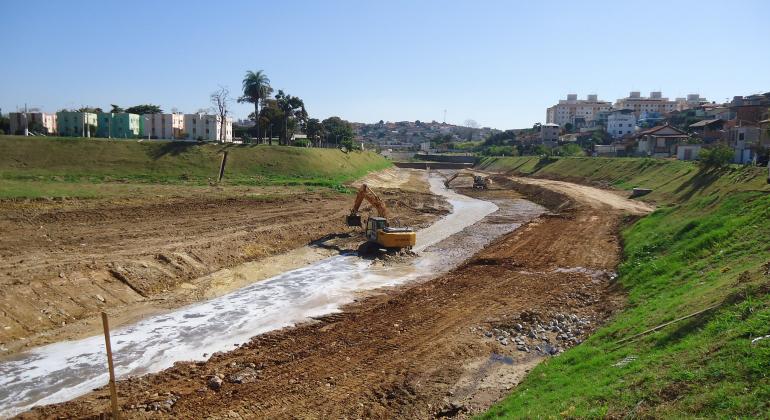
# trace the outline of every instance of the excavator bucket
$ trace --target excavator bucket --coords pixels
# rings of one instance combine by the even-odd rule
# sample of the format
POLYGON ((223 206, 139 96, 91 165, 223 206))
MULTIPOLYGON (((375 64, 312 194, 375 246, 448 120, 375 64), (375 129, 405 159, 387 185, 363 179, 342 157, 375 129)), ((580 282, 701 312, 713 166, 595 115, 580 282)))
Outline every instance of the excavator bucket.
POLYGON ((353 215, 348 215, 346 219, 347 225, 351 227, 361 227, 362 223, 361 216, 357 214, 353 215))

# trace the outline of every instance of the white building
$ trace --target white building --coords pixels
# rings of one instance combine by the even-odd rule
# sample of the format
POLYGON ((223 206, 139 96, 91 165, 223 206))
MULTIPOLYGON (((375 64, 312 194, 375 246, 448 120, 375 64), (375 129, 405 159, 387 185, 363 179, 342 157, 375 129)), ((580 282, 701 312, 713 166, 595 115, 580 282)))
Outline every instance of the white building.
POLYGON ((181 139, 186 137, 184 128, 185 116, 180 113, 163 114, 159 113, 155 114, 146 114, 142 115, 143 123, 143 137, 149 136, 156 139, 181 139))
POLYGON ((635 132, 636 130, 637 119, 635 114, 629 110, 618 110, 609 114, 607 118, 607 132, 614 138, 619 138, 635 132))
POLYGON ((37 134, 54 135, 57 131, 57 118, 56 114, 45 113, 34 110, 27 112, 13 112, 9 113, 10 127, 10 134, 26 135, 30 132, 37 134))
POLYGON ((559 100, 559 103, 547 109, 546 123, 556 124, 562 127, 568 123, 572 124, 576 128, 584 126, 590 121, 595 120, 600 112, 611 110, 611 102, 600 101, 595 94, 590 95, 584 100, 578 99, 576 94, 569 94, 566 100, 559 100))
POLYGON ((221 119, 219 115, 213 115, 198 113, 194 114, 184 114, 184 128, 187 135, 187 139, 192 140, 217 141, 233 142, 232 129, 232 118, 227 117, 224 124, 224 136, 222 139, 220 135, 222 128, 221 119))
POLYGON ((559 124, 549 123, 541 125, 540 132, 540 140, 544 142, 556 142, 559 140, 560 128, 559 124))
POLYGON ((632 110, 637 118, 644 112, 657 112, 661 114, 665 114, 674 111, 678 109, 678 103, 662 96, 662 92, 651 92, 649 97, 642 97, 639 91, 630 92, 629 97, 616 100, 615 109, 627 109, 632 110))

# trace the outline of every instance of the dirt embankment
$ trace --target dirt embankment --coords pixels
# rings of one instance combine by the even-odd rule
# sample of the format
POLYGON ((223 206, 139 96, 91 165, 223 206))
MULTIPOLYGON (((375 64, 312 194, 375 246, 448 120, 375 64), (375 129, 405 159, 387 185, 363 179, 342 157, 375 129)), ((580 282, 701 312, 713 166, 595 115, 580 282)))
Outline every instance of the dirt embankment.
MULTIPOLYGON (((423 283, 413 284, 372 296, 347 307, 345 311, 313 322, 259 336, 232 352, 217 354, 206 362, 180 363, 163 372, 118 383, 121 405, 127 417, 234 418, 416 418, 465 416, 486 408, 509 390, 538 362, 580 342, 622 303, 622 296, 614 290, 611 278, 619 257, 618 226, 634 203, 618 202, 599 191, 576 191, 568 184, 542 187, 570 199, 559 214, 542 217, 503 237, 453 271, 423 283)), ((25 414, 24 418, 91 416, 108 410, 107 389, 103 388, 69 403, 39 408, 25 414)), ((498 180, 497 186, 514 186, 507 180, 498 180)))
MULTIPOLYGON (((341 248, 354 248, 361 238, 342 222, 353 200, 352 195, 329 192, 314 192, 299 188, 274 193, 252 188, 247 192, 223 197, 207 193, 170 199, 161 197, 26 202, 0 201, 0 347, 5 355, 30 346, 99 332, 98 311, 108 310, 116 326, 145 315, 221 294, 250 282, 321 258, 341 248), (303 248, 291 251, 320 239, 328 239, 328 250, 303 248)), ((423 176, 407 172, 394 178, 403 189, 387 188, 388 182, 382 182, 378 192, 401 220, 415 226, 427 225, 447 211, 443 200, 428 193, 423 176)), ((373 177, 394 182, 392 174, 373 177)))

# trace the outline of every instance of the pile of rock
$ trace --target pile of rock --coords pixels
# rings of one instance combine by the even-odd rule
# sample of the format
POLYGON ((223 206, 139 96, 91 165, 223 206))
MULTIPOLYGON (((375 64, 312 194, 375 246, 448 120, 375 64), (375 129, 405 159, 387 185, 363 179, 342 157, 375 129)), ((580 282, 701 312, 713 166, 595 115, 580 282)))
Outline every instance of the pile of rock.
POLYGON ((473 332, 480 331, 484 337, 493 339, 503 346, 514 345, 518 351, 527 352, 536 351, 543 354, 552 355, 559 354, 565 349, 581 343, 591 327, 592 321, 588 318, 579 316, 575 314, 567 314, 557 313, 550 317, 543 317, 530 311, 525 311, 520 314, 517 321, 511 323, 499 324, 489 330, 479 327, 472 327, 473 332), (541 318, 551 318, 546 321, 541 321, 541 318))

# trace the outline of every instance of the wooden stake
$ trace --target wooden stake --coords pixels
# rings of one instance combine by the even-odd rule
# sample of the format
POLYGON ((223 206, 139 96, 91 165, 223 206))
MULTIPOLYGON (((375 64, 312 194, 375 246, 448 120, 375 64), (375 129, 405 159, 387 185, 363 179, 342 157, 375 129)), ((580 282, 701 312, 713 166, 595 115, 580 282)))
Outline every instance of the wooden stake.
POLYGON ((222 179, 224 174, 227 158, 228 152, 224 150, 220 166, 219 174, 218 178, 218 182, 221 182, 222 179))
POLYGON ((110 378, 109 383, 111 398, 111 406, 113 419, 119 419, 119 414, 117 396, 115 377, 109 329, 108 317, 106 312, 101 312, 102 319, 105 339, 107 358, 108 362, 109 376, 110 378))

